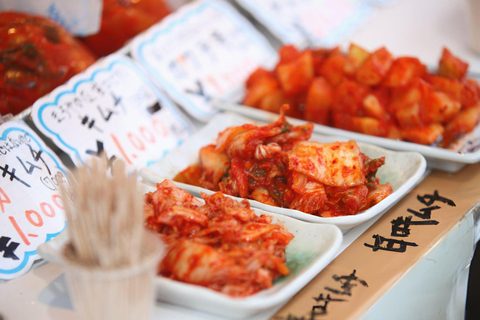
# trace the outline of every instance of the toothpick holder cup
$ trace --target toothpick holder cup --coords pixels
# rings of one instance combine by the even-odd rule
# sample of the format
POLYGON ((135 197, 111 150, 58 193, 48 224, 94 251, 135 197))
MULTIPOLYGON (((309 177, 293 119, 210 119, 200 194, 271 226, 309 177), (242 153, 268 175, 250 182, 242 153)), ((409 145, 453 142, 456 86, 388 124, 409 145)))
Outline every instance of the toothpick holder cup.
POLYGON ((104 268, 96 266, 92 267, 79 263, 72 258, 71 245, 65 245, 60 260, 65 269, 69 293, 74 307, 77 319, 102 320, 110 319, 121 320, 131 320, 150 319, 153 306, 155 300, 154 293, 154 281, 160 260, 164 254, 164 243, 154 234, 147 233, 144 239, 145 244, 140 261, 132 266, 116 268, 104 268))

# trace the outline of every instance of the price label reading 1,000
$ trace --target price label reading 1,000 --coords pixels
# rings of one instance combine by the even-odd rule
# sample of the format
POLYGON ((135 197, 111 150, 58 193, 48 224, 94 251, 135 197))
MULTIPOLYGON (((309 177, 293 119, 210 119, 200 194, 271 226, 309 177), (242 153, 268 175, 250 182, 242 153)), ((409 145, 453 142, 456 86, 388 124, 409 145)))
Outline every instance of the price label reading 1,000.
POLYGON ((123 159, 128 165, 128 171, 143 168, 180 142, 193 132, 193 126, 177 109, 149 80, 140 68, 128 58, 117 55, 112 55, 94 65, 83 73, 78 75, 46 96, 36 101, 32 108, 32 119, 38 129, 49 138, 61 149, 70 156, 75 165, 85 165, 91 158, 105 153, 112 164, 114 159, 123 159), (171 128, 183 128, 180 134, 171 128))
POLYGON ((39 258, 36 252, 38 246, 48 241, 63 231, 66 225, 64 210, 64 201, 71 201, 71 196, 64 200, 60 195, 59 188, 61 183, 69 190, 69 181, 65 169, 58 158, 23 121, 11 121, 0 126, 0 279, 12 279, 28 271, 33 262, 39 258))
POLYGON ((147 164, 154 159, 159 159, 165 151, 160 150, 168 150, 176 146, 179 142, 178 138, 185 137, 189 134, 182 126, 175 125, 175 123, 166 123, 161 119, 157 117, 153 117, 147 122, 129 130, 112 132, 110 135, 115 150, 106 150, 108 155, 119 154, 129 165, 134 166, 139 163, 146 162, 147 164))
MULTIPOLYGON (((31 229, 36 229, 34 227, 40 228, 40 227, 44 226, 44 218, 54 218, 57 213, 55 208, 60 209, 63 214, 64 207, 62 198, 59 195, 55 194, 51 196, 51 202, 53 205, 47 202, 41 202, 36 210, 25 210, 23 219, 24 219, 29 223, 26 225, 25 232, 18 224, 15 216, 9 214, 8 218, 18 235, 21 239, 25 245, 29 246, 32 243, 29 241, 29 237, 37 238, 39 234, 32 233, 31 229), (38 213, 39 210, 42 214, 38 213)), ((2 199, 0 199, 2 206, 2 213, 4 213, 3 203, 10 203, 10 199, 6 195, 0 187, 0 192, 2 195, 2 199)))

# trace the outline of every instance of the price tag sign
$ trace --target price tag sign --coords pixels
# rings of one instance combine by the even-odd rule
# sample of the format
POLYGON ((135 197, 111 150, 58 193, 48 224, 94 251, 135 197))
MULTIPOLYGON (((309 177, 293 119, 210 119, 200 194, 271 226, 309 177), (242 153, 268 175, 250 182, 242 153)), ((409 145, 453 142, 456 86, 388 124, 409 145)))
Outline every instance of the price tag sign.
POLYGON ((67 225, 64 212, 64 199, 60 196, 59 183, 69 184, 65 169, 56 155, 44 145, 38 136, 22 121, 13 121, 0 125, 0 279, 12 279, 27 272, 35 260, 40 259, 35 250, 39 245, 48 241, 63 231, 67 225))
POLYGON ((183 7, 176 13, 168 17, 147 33, 135 39, 131 46, 131 53, 153 76, 157 83, 162 88, 194 117, 202 121, 208 121, 217 111, 209 102, 213 97, 231 100, 240 97, 244 87, 244 83, 252 71, 261 65, 272 66, 276 63, 276 53, 266 40, 250 23, 225 1, 210 0, 206 1, 198 1, 190 5, 183 7))
POLYGON ((366 1, 362 0, 264 0, 260 1, 252 0, 236 0, 239 4, 252 14, 255 18, 263 24, 281 41, 286 44, 293 44, 301 48, 309 46, 331 46, 337 43, 345 36, 361 24, 371 12, 372 8, 366 1))
POLYGON ((130 170, 147 166, 157 161, 167 152, 178 145, 193 132, 193 126, 166 97, 161 94, 131 60, 121 56, 112 56, 96 64, 85 72, 72 78, 67 84, 59 87, 49 95, 37 101, 32 108, 33 121, 40 131, 53 140, 55 144, 69 155, 77 165, 84 164, 89 158, 99 156, 103 151, 109 160, 122 159, 127 163, 130 170))

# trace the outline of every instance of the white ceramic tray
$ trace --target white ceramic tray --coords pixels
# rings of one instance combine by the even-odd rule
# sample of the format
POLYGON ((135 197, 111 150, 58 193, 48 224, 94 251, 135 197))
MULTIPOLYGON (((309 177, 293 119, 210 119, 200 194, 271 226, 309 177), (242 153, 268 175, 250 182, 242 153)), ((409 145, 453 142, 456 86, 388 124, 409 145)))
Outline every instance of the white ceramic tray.
MULTIPOLYGON (((386 156, 386 164, 379 169, 377 176, 381 178, 381 183, 390 182, 394 192, 378 204, 356 215, 325 218, 305 213, 295 210, 267 205, 254 200, 249 200, 252 206, 268 211, 288 216, 308 222, 334 224, 345 232, 350 229, 384 212, 410 191, 422 178, 426 168, 426 162, 424 157, 418 153, 412 152, 395 152, 364 143, 358 143, 362 152, 372 158, 386 156)), ((253 121, 235 114, 226 113, 218 115, 194 135, 186 139, 181 146, 173 150, 158 162, 140 171, 140 175, 148 182, 152 184, 158 183, 166 179, 172 179, 178 173, 187 167, 198 162, 198 153, 200 148, 213 142, 221 131, 228 127, 241 125, 253 121)), ((202 192, 212 195, 213 191, 191 185, 174 182, 180 187, 197 196, 202 192)), ((342 138, 327 137, 314 134, 310 140, 314 140, 322 142, 330 142, 346 139, 342 138)))
MULTIPOLYGON (((480 161, 480 125, 477 126, 474 131, 462 137, 455 145, 454 149, 448 149, 437 147, 424 145, 403 141, 377 137, 322 125, 314 124, 314 132, 323 135, 342 137, 371 144, 376 145, 393 150, 418 152, 426 158, 429 167, 449 172, 457 172, 467 164, 476 163, 480 161)), ((222 110, 234 112, 256 120, 271 122, 278 118, 278 114, 246 106, 217 101, 213 101, 214 106, 222 110)), ((287 117, 289 122, 296 125, 308 122, 306 121, 287 117)))
POLYGON ((340 229, 332 225, 314 224, 308 223, 282 215, 262 211, 258 209, 254 209, 257 214, 264 213, 274 216, 274 222, 280 221, 295 237, 286 248, 287 267, 292 271, 290 275, 275 281, 273 287, 245 298, 234 298, 207 288, 180 282, 157 276, 156 283, 157 298, 167 302, 216 314, 228 318, 245 318, 261 311, 275 307, 286 302, 310 281, 334 259, 343 239, 340 229))
MULTIPOLYGON (((276 280, 273 287, 245 298, 234 298, 204 287, 180 282, 159 276, 155 280, 155 287, 157 299, 170 303, 219 315, 228 318, 247 318, 254 314, 280 305, 286 302, 310 281, 334 259, 342 242, 343 237, 341 231, 334 225, 311 224, 281 215, 254 209, 256 214, 267 214, 274 217, 273 222, 283 224, 295 237, 286 248, 286 263, 291 271, 290 275, 276 280)), ((39 246, 37 250, 41 257, 51 262, 61 264, 60 255, 68 241, 68 233, 64 231, 61 235, 46 243, 39 246)))

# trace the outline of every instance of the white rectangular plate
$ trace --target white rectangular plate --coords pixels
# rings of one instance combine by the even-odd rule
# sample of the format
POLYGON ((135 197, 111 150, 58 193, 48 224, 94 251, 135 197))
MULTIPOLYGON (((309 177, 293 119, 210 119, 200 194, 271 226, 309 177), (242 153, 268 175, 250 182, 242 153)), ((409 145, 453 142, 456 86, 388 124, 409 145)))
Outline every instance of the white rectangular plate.
POLYGON ((281 222, 295 237, 286 248, 286 264, 291 271, 290 275, 276 280, 273 287, 244 298, 234 298, 205 287, 185 283, 161 277, 156 277, 156 290, 158 299, 171 303, 216 314, 228 318, 246 318, 254 314, 274 307, 286 302, 310 281, 333 260, 338 251, 343 238, 340 229, 333 225, 308 223, 282 215, 264 211, 254 208, 256 214, 267 214, 274 217, 273 223, 281 222))
MULTIPOLYGON (((267 205, 254 200, 248 200, 253 207, 303 220, 309 222, 334 224, 344 231, 352 228, 384 212, 410 191, 422 178, 426 168, 426 162, 423 156, 414 152, 395 152, 364 143, 358 143, 362 152, 372 158, 386 156, 386 164, 379 169, 378 174, 382 183, 390 182, 394 192, 378 204, 356 215, 325 218, 295 210, 267 205)), ((173 179, 175 175, 189 166, 198 162, 198 154, 200 148, 215 141, 219 132, 228 127, 242 125, 253 121, 235 114, 225 113, 218 115, 214 118, 196 134, 190 137, 179 147, 168 154, 158 162, 140 171, 141 176, 150 183, 158 183, 166 179, 173 179)), ((197 196, 202 192, 209 194, 215 193, 206 189, 186 184, 174 182, 179 186, 197 196)), ((325 142, 344 140, 344 138, 327 137, 314 134, 310 140, 325 142)))
MULTIPOLYGON (((310 281, 334 259, 339 249, 343 239, 340 229, 333 225, 311 224, 281 215, 254 209, 257 215, 266 214, 274 217, 273 222, 283 224, 287 230, 295 236, 286 248, 286 264, 291 271, 290 275, 276 280, 273 287, 244 298, 234 298, 205 287, 184 283, 159 276, 155 280, 155 287, 157 299, 170 303, 219 315, 228 318, 245 318, 264 310, 272 308, 286 302, 310 281)), ((64 247, 68 241, 68 233, 64 231, 61 235, 42 245, 37 249, 41 257, 51 262, 61 264, 60 257, 64 247)), ((145 192, 154 190, 145 186, 145 192)))
MULTIPOLYGON (((342 137, 371 144, 376 145, 393 150, 418 152, 426 158, 429 167, 449 172, 457 172, 467 164, 476 163, 480 161, 480 124, 473 131, 459 139, 452 149, 448 149, 432 146, 423 145, 404 141, 396 140, 368 135, 322 125, 314 124, 314 132, 323 135, 342 137)), ((228 103, 221 101, 214 101, 213 104, 221 110, 234 112, 260 121, 271 122, 278 118, 278 114, 246 106, 228 103)), ((306 123, 307 121, 287 117, 289 122, 296 125, 306 123)))

